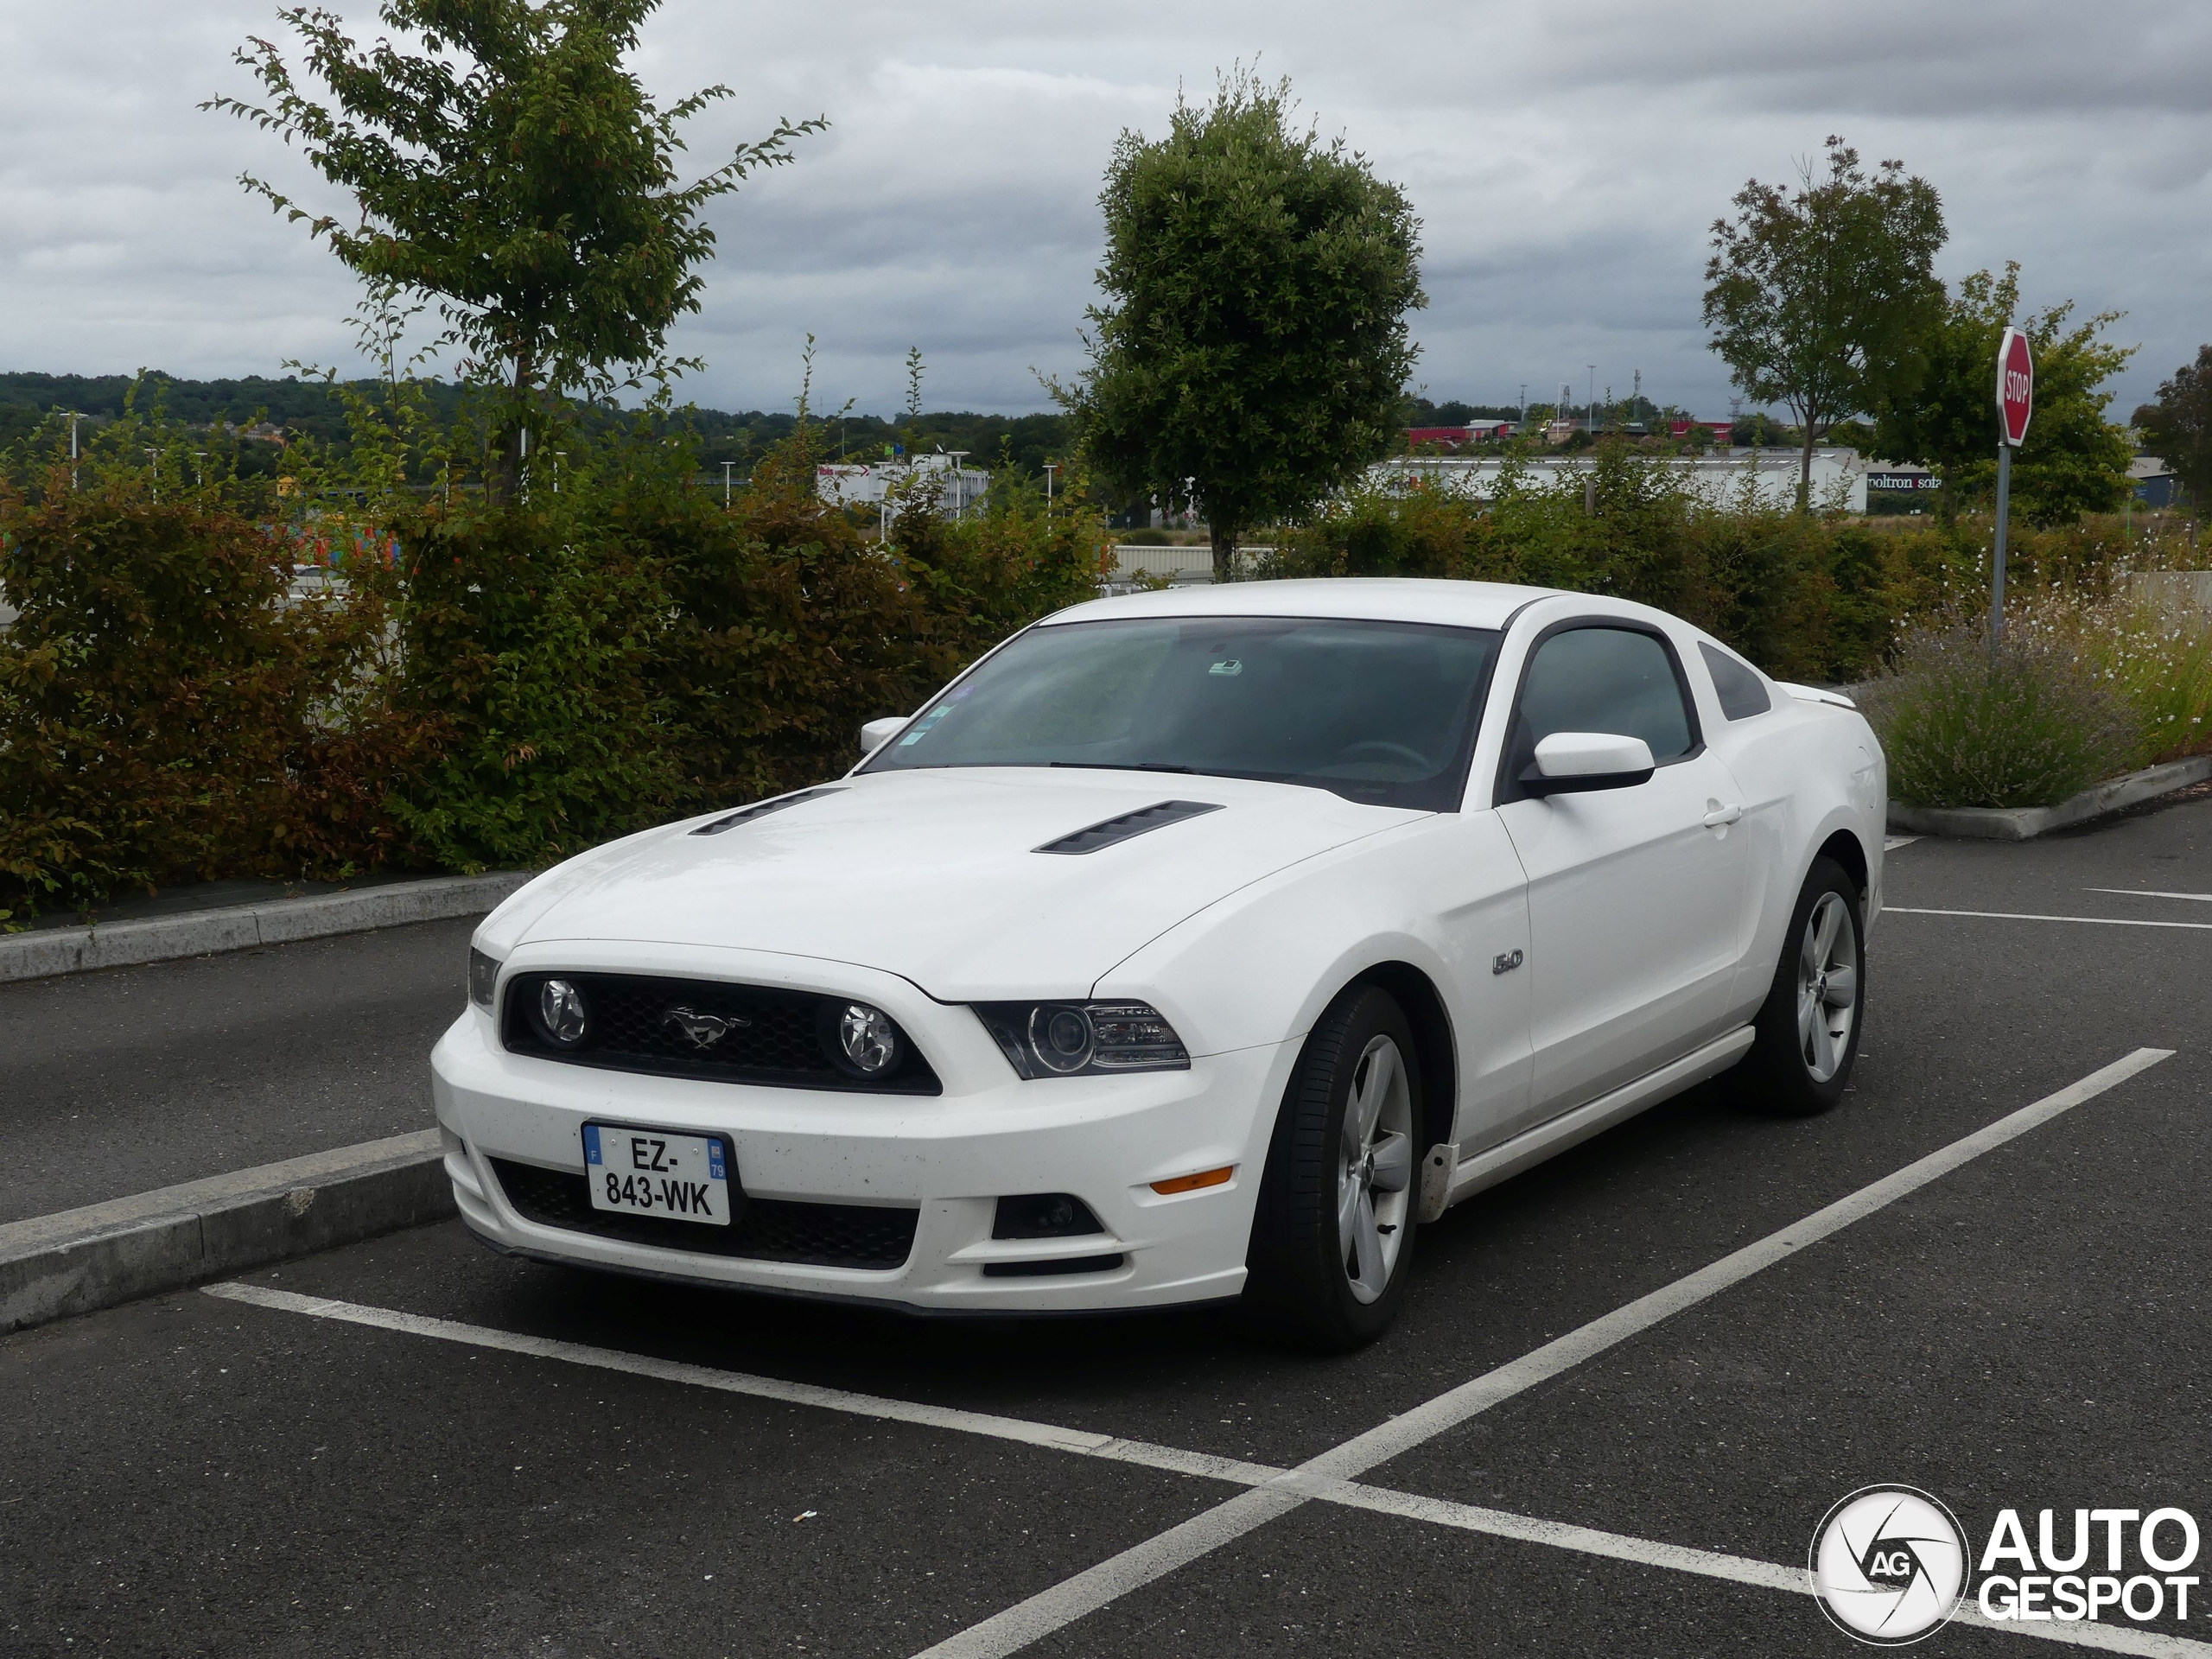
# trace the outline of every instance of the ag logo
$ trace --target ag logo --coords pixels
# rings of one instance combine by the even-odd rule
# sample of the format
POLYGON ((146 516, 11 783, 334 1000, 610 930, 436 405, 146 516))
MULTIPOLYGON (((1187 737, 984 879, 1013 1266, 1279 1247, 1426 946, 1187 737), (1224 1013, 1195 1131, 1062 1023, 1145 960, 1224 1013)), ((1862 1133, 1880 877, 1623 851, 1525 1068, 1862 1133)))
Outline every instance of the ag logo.
POLYGON ((1909 1487, 1867 1487, 1849 1495, 1832 1509, 1815 1532, 1808 1560, 1813 1586, 1825 1613, 1846 1633, 1872 1644, 1897 1646, 1917 1641, 1946 1624, 1961 1604, 1966 1587, 1967 1560, 1962 1529, 1947 1508, 1930 1495, 1909 1487))

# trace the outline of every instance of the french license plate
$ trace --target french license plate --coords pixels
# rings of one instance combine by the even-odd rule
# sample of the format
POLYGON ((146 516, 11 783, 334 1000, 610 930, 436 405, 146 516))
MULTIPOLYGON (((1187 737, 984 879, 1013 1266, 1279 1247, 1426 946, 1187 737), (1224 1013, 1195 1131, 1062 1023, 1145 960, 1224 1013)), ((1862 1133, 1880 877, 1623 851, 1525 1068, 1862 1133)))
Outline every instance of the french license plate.
POLYGON ((590 1200, 594 1209, 707 1224, 728 1225, 732 1218, 730 1185, 723 1142, 720 1138, 610 1125, 586 1124, 582 1128, 590 1200))

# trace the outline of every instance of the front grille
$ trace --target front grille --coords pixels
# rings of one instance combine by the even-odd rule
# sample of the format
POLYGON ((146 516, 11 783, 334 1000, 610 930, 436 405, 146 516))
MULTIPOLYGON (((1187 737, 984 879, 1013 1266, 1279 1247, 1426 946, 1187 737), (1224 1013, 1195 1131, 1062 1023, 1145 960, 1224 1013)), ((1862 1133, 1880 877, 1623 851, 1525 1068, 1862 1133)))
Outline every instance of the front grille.
POLYGON ((489 1161, 511 1205, 524 1218, 535 1224, 637 1243, 694 1253, 812 1266, 887 1271, 902 1267, 911 1253, 919 1214, 917 1208, 833 1205, 747 1198, 732 1224, 720 1227, 596 1210, 591 1206, 586 1176, 493 1157, 489 1161))
POLYGON ((852 1091, 934 1095, 943 1092, 940 1081, 903 1029, 898 1032, 899 1058, 883 1077, 868 1079, 848 1073, 831 1057, 836 1020, 851 1000, 782 988, 643 975, 537 972, 517 975, 505 988, 500 1033, 507 1050, 540 1058, 664 1076, 852 1091), (588 1011, 583 1040, 575 1048, 558 1047, 540 1036, 527 1011, 548 978, 565 979, 581 991, 588 1011), (710 1030, 721 1021, 729 1023, 709 1046, 702 1048, 685 1035, 685 1027, 710 1030))

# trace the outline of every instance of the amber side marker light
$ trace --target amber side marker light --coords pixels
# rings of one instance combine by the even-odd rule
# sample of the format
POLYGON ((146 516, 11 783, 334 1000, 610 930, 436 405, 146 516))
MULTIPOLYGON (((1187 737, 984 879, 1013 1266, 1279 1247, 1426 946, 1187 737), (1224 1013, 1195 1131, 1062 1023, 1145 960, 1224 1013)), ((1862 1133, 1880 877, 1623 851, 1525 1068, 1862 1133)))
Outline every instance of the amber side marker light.
POLYGON ((1209 1171, 1151 1183, 1152 1190, 1161 1195, 1172 1195, 1225 1184, 1233 1177, 1236 1166, 1230 1166, 1209 1171))

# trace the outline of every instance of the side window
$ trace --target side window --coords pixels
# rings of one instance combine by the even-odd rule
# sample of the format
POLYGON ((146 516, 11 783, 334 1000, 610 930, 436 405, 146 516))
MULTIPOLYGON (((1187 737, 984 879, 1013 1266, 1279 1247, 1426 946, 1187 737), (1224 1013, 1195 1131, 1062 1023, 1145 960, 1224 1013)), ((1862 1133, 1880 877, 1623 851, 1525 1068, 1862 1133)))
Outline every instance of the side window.
POLYGON ((1554 732, 1597 732, 1642 737, 1661 765, 1691 751, 1694 729, 1670 656, 1659 639, 1648 633, 1616 627, 1588 626, 1556 633, 1541 644, 1527 673, 1516 722, 1508 778, 1518 777, 1533 760, 1536 743, 1554 732))
POLYGON ((1771 702, 1764 682, 1746 664, 1732 656, 1701 641, 1698 649, 1711 675, 1724 716, 1732 721, 1770 712, 1771 702))

